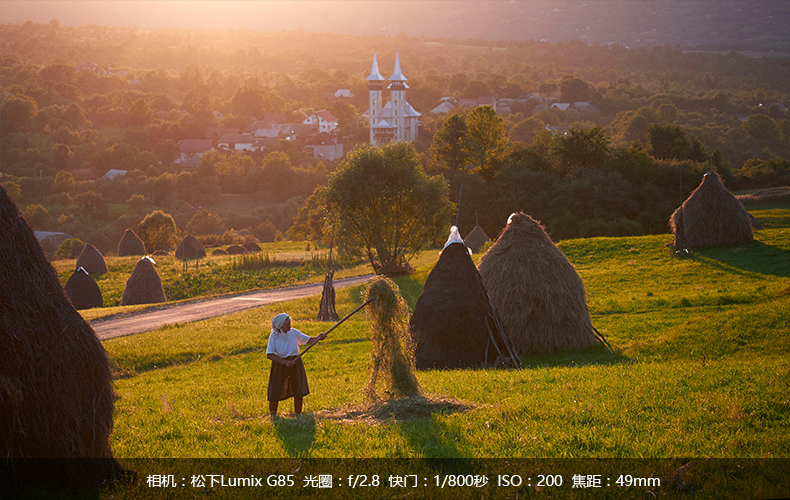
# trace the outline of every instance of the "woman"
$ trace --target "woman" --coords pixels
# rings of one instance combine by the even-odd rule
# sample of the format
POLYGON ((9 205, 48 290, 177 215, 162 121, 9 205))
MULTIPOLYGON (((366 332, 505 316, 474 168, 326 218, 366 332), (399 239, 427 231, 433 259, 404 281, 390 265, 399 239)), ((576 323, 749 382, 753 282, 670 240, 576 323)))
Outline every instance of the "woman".
POLYGON ((298 415, 302 413, 303 398, 310 393, 305 370, 299 352, 299 345, 311 345, 326 338, 326 333, 313 337, 307 336, 298 330, 291 328, 291 319, 286 313, 280 313, 272 319, 272 328, 267 347, 267 356, 272 362, 269 378, 267 394, 270 416, 274 417, 277 413, 279 401, 294 397, 294 413, 298 415))

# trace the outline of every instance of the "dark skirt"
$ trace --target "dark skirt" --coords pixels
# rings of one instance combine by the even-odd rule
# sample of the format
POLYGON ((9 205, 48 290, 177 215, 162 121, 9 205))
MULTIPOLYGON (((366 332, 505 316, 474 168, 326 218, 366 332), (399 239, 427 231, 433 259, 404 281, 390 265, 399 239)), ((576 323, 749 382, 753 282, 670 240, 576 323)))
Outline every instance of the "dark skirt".
POLYGON ((291 367, 272 361, 268 384, 267 397, 268 401, 279 401, 288 399, 295 396, 302 397, 309 394, 309 388, 305 369, 301 359, 294 356, 284 359, 291 360, 297 359, 295 364, 291 367))

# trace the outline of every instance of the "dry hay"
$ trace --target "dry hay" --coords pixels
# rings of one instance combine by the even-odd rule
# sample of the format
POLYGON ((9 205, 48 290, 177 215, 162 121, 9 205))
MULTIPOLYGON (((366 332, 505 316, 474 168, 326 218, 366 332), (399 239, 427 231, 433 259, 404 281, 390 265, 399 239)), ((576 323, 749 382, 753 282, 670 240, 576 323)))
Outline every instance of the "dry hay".
POLYGON ((160 249, 161 250, 157 250, 152 253, 152 256, 168 256, 170 255, 168 251, 160 249))
POLYGON ((675 237, 673 245, 677 252, 687 249, 728 245, 751 242, 754 238, 751 219, 742 204, 724 187, 718 174, 712 171, 705 174, 701 183, 672 215, 670 219, 670 225, 675 237))
POLYGON ((162 283, 160 278, 154 267, 154 263, 149 257, 144 257, 138 261, 133 272, 127 282, 120 303, 121 306, 129 305, 159 303, 166 302, 166 298, 162 283))
POLYGON ((417 369, 455 368, 466 368, 494 364, 497 357, 497 348, 489 345, 490 339, 488 321, 493 325, 493 318, 489 318, 490 314, 486 291, 464 243, 457 242, 447 245, 426 280, 421 294, 417 300, 410 321, 410 332, 415 348, 415 363, 417 369))
POLYGON ((764 227, 752 214, 747 212, 748 216, 749 216, 751 225, 753 230, 762 230, 765 228, 764 227))
POLYGON ((136 233, 131 229, 126 229, 119 243, 117 252, 118 256, 129 256, 146 255, 145 245, 136 233))
POLYGON ((112 478, 122 470, 113 457, 110 444, 113 421, 114 392, 109 362, 105 350, 93 331, 71 304, 61 286, 54 268, 47 260, 32 231, 4 189, 0 186, 0 287, 2 298, 0 317, 0 454, 4 463, 0 468, 0 482, 6 495, 12 487, 18 490, 12 496, 24 496, 26 487, 89 487, 112 478), (92 460, 64 460, 41 462, 35 458, 79 458, 92 460))
POLYGON ((204 247, 198 239, 191 235, 187 235, 178 246, 175 253, 176 258, 187 260, 188 259, 198 259, 206 257, 206 252, 204 247))
POLYGON ((242 247, 246 249, 249 252, 259 252, 262 250, 260 246, 254 242, 250 241, 242 244, 242 247))
POLYGON ((211 255, 229 255, 229 254, 226 250, 219 248, 215 249, 211 252, 211 255))
POLYGON ((776 187, 759 190, 752 193, 741 195, 737 195, 736 198, 744 205, 748 205, 766 202, 777 202, 790 201, 790 186, 784 186, 782 187, 776 187))
POLYGON ((78 268, 72 275, 64 286, 64 290, 74 307, 79 310, 103 307, 103 299, 102 294, 96 282, 83 268, 78 268))
POLYGON ((315 413, 318 417, 343 423, 360 423, 379 424, 393 421, 408 421, 429 418, 434 414, 447 415, 466 412, 475 409, 477 405, 437 395, 424 396, 419 395, 408 397, 373 401, 359 406, 350 405, 335 409, 322 410, 315 413))
POLYGON ((586 302, 586 292, 581 278, 565 256, 554 244, 540 223, 523 213, 514 213, 511 217, 495 243, 481 258, 478 267, 485 286, 507 334, 518 353, 551 353, 588 347, 597 343, 586 302))
POLYGON ((248 253, 246 249, 243 247, 239 245, 230 245, 226 250, 228 254, 233 255, 239 255, 248 253))
POLYGON ((414 367, 413 347, 408 332, 408 321, 409 313, 408 306, 400 293, 398 286, 390 279, 379 276, 372 279, 362 293, 363 300, 372 300, 366 310, 371 337, 370 379, 364 391, 369 399, 375 401, 379 398, 376 385, 383 385, 383 393, 387 399, 420 396, 422 392, 416 379, 414 367))
POLYGON ((76 269, 83 268, 90 274, 104 274, 108 272, 105 260, 97 248, 91 244, 86 244, 78 258, 76 264, 76 269))
POLYGON ((475 253, 479 252, 480 250, 490 239, 483 229, 479 226, 475 226, 471 232, 464 238, 465 245, 471 249, 475 253))

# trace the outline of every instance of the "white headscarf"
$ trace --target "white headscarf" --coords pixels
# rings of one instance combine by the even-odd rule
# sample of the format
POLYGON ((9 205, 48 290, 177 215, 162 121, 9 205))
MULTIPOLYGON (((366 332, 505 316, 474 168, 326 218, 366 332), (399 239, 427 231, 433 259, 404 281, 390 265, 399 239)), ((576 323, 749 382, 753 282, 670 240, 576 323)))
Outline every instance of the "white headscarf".
POLYGON ((285 313, 280 313, 272 319, 272 334, 277 333, 286 333, 281 329, 285 322, 290 319, 290 316, 285 313))

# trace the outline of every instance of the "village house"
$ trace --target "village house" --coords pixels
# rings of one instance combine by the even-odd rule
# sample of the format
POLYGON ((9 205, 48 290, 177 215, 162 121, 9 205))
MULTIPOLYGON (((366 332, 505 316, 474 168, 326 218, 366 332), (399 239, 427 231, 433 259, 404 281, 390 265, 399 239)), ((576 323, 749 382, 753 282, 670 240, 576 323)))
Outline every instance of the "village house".
POLYGON ((338 127, 338 120, 330 111, 324 110, 315 112, 306 118, 303 122, 305 124, 312 125, 314 130, 318 132, 332 132, 338 127))
POLYGON ((182 163, 193 157, 200 158, 205 153, 215 150, 211 139, 184 139, 179 142, 180 157, 176 161, 176 163, 182 163))
POLYGON ((336 137, 326 132, 322 132, 307 140, 304 146, 304 150, 306 154, 310 154, 314 158, 324 160, 333 161, 343 156, 343 144, 338 142, 336 137))

